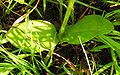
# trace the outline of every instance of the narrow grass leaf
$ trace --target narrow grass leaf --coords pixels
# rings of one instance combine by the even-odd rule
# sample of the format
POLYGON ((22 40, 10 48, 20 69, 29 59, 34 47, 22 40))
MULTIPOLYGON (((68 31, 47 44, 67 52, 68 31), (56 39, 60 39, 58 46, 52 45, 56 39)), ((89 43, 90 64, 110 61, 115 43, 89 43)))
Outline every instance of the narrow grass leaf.
POLYGON ((113 62, 109 62, 111 63, 106 64, 101 68, 92 75, 101 75, 99 74, 105 71, 105 70, 112 66, 113 62))
POLYGON ((111 34, 114 35, 120 36, 120 32, 115 30, 113 30, 111 34))
POLYGON ((120 59, 120 44, 109 37, 103 35, 102 37, 111 45, 112 45, 119 57, 120 59))
POLYGON ((15 66, 9 63, 0 63, 0 75, 8 75, 12 70, 16 68, 15 66))
POLYGON ((120 69, 120 68, 119 68, 116 56, 114 50, 111 49, 111 54, 112 58, 115 68, 116 75, 120 75, 120 71, 119 73, 120 69))
POLYGON ((107 18, 114 16, 112 15, 119 14, 120 13, 120 9, 116 9, 118 10, 114 10, 108 13, 103 17, 107 18))
POLYGON ((42 61, 38 63, 49 73, 49 74, 54 75, 48 68, 42 60, 40 60, 42 61))
POLYGON ((102 11, 102 10, 95 7, 89 5, 80 1, 76 0, 75 2, 82 5, 87 7, 90 8, 100 11, 102 11))
POLYGON ((19 57, 5 50, 4 48, 0 47, 0 51, 1 51, 7 54, 9 57, 11 59, 17 64, 18 68, 20 67, 24 69, 29 73, 30 72, 26 69, 29 69, 33 71, 34 73, 38 73, 36 71, 38 70, 33 70, 32 65, 27 61, 23 59, 17 58, 19 57))
POLYGON ((110 47, 107 45, 100 45, 102 46, 98 46, 91 49, 92 52, 98 52, 103 50, 101 49, 108 48, 110 47))
MULTIPOLYGON (((110 46, 111 49, 111 56, 112 56, 112 59, 115 67, 116 75, 119 75, 119 71, 120 71, 120 69, 118 65, 117 59, 114 51, 116 51, 116 53, 118 54, 119 57, 119 53, 120 51, 116 50, 116 49, 113 44, 111 44, 111 41, 114 42, 113 40, 108 37, 105 36, 102 36, 101 40, 103 40, 106 44, 110 46), (102 39, 102 38, 104 38, 102 39), (104 39, 105 39, 105 40, 104 39)), ((101 36, 100 36, 101 37, 101 36)))
POLYGON ((70 72, 72 71, 70 71, 65 67, 66 63, 65 65, 64 63, 63 68, 68 75, 74 75, 70 72))

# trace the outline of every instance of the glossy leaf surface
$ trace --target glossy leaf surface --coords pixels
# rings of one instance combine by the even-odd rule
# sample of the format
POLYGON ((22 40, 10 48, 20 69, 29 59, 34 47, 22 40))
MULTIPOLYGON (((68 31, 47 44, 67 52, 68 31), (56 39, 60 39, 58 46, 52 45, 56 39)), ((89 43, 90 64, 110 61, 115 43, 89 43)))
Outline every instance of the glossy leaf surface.
POLYGON ((35 50, 46 49, 50 49, 54 46, 56 45, 56 39, 57 41, 56 36, 56 31, 54 27, 50 22, 39 20, 30 20, 30 21, 17 24, 15 27, 11 27, 11 28, 6 35, 6 39, 16 47, 21 49, 28 50, 34 49, 35 50))
POLYGON ((80 37, 81 41, 84 43, 92 39, 97 36, 110 33, 114 28, 112 24, 109 20, 106 19, 101 16, 97 15, 88 15, 87 17, 86 15, 83 19, 79 21, 74 25, 67 27, 65 32, 62 37, 62 42, 68 42, 70 44, 80 44, 80 41, 78 37, 80 37))

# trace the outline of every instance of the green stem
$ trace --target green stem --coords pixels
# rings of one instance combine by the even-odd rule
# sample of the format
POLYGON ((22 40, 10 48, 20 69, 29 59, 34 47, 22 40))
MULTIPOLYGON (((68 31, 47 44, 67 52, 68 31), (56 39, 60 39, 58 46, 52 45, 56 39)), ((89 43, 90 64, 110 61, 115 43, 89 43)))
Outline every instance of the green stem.
POLYGON ((61 37, 64 32, 68 21, 71 14, 71 10, 72 11, 75 0, 69 0, 67 10, 62 24, 61 28, 60 28, 58 36, 59 40, 61 40, 61 37))

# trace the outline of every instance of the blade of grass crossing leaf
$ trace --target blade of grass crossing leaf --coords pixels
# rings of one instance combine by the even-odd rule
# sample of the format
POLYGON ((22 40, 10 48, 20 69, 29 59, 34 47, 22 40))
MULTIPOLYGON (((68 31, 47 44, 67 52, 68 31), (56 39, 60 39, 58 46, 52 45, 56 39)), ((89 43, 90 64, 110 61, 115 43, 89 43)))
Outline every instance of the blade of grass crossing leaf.
POLYGON ((58 35, 58 38, 61 39, 61 37, 64 32, 68 21, 71 14, 71 12, 73 8, 75 0, 69 0, 67 9, 63 22, 58 35))
MULTIPOLYGON (((34 46, 33 39, 31 36, 30 46, 31 44, 32 49, 30 49, 31 51, 30 50, 31 54, 32 61, 35 61, 33 60, 34 56, 35 50, 34 48, 36 48, 32 46, 34 46)), ((25 20, 26 26, 29 26, 28 23, 29 25, 29 16, 25 18, 25 20)), ((32 31, 31 26, 29 30, 31 35, 32 35, 32 31)), ((29 12, 31 10, 26 11, 29 12)), ((25 32, 26 34, 28 33, 26 32, 25 32)), ((27 28, 28 27, 26 27, 26 28, 27 28)), ((26 35, 26 37, 27 37, 27 36, 26 35)))
MULTIPOLYGON (((34 71, 36 71, 36 66, 35 68, 34 58, 35 54, 34 54, 36 50, 36 47, 34 47, 34 44, 32 36, 31 38, 30 44, 32 48, 30 49, 31 51, 30 50, 31 54, 32 66, 34 71)), ((27 26, 30 26, 28 25, 29 21, 28 23, 29 19, 29 15, 27 18, 26 16, 26 21, 25 21, 27 26)), ((30 27, 30 32, 31 36, 33 33, 32 34, 32 29, 30 27)), ((26 34, 28 33, 26 32, 25 32, 26 34)), ((28 12, 29 12, 29 11, 28 10, 28 12)), ((36 44, 36 46, 37 46, 37 45, 36 44)), ((38 72, 36 72, 36 73, 37 73, 38 72)))

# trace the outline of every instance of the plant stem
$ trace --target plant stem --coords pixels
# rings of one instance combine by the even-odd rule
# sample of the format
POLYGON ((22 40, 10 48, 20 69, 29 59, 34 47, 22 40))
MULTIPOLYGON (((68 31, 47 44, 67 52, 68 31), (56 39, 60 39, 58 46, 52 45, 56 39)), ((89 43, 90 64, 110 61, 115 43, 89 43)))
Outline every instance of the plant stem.
POLYGON ((61 28, 60 28, 58 36, 59 40, 61 40, 61 37, 64 32, 68 21, 71 14, 71 10, 72 11, 75 0, 69 0, 67 10, 62 24, 61 28))

